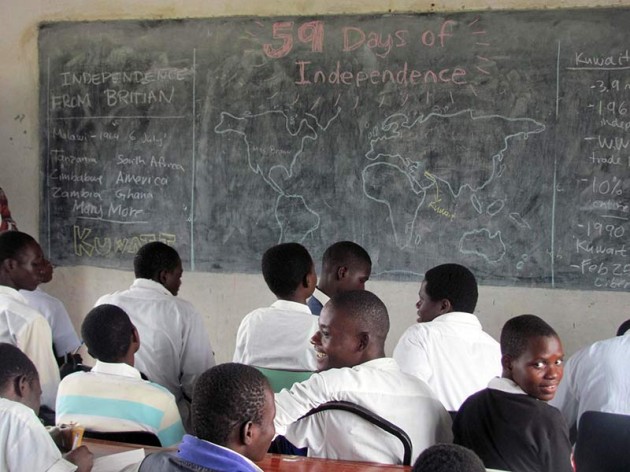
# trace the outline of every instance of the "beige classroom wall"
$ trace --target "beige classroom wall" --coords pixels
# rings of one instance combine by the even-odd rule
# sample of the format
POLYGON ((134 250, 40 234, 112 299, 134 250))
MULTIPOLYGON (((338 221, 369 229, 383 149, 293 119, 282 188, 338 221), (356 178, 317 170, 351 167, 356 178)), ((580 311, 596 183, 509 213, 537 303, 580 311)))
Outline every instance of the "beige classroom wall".
MULTIPOLYGON (((613 6, 630 6, 630 0, 546 1, 536 0, 408 1, 402 0, 178 0, 2 0, 3 13, 0 19, 0 161, 0 185, 8 194, 11 208, 21 230, 37 235, 40 195, 39 154, 37 25, 42 21, 233 16, 238 15, 288 15, 447 11, 498 9, 538 9, 613 6)), ((535 313, 550 321, 564 340, 566 353, 571 353, 584 344, 613 335, 618 325, 630 316, 630 293, 509 288, 485 286, 481 288, 477 312, 487 330, 497 337, 504 321, 517 314, 535 313)), ((243 316, 252 309, 269 304, 274 299, 260 275, 186 273, 180 296, 190 300, 205 317, 218 362, 230 361, 232 355, 236 331, 243 316)), ((54 280, 43 288, 65 302, 77 328, 96 299, 102 294, 127 287, 134 278, 131 272, 84 267, 57 268, 54 280)), ((404 283, 373 281, 367 287, 382 298, 389 308, 392 326, 387 346, 389 354, 406 327, 415 322, 415 304, 419 283, 404 283)))

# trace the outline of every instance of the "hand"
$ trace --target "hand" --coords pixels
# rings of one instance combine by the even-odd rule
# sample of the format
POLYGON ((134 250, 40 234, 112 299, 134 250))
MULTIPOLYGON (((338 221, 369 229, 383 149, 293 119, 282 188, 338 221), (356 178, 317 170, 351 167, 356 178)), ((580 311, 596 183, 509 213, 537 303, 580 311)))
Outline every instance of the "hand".
POLYGON ((64 456, 66 460, 78 466, 77 472, 90 472, 92 468, 93 464, 93 455, 86 446, 81 446, 71 451, 64 456))

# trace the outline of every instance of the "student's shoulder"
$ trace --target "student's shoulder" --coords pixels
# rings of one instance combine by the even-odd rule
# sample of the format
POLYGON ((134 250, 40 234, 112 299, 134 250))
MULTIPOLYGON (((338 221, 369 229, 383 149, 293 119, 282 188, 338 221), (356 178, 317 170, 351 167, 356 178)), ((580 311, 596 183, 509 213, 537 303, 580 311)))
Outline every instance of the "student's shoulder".
POLYGON ((142 380, 142 386, 138 387, 146 393, 146 398, 151 398, 153 402, 160 403, 167 406, 172 406, 174 405, 177 409, 177 404, 175 396, 165 387, 149 380, 142 380))

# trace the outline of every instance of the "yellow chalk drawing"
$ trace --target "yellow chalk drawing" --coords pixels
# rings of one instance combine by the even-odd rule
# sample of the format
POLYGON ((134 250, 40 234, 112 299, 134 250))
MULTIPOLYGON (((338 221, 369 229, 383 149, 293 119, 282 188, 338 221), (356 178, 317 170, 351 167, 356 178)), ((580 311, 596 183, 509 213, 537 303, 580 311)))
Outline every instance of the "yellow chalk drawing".
POLYGON ((92 229, 88 228, 83 228, 75 225, 73 228, 73 234, 74 252, 77 256, 88 257, 92 257, 107 256, 111 254, 123 254, 121 253, 135 254, 141 246, 149 242, 156 241, 160 241, 173 246, 176 240, 176 235, 162 232, 156 233, 149 233, 126 236, 91 236, 92 229))
POLYGON ((436 213, 439 215, 449 219, 451 221, 456 217, 455 213, 451 213, 449 210, 438 205, 441 200, 439 193, 439 188, 438 181, 435 176, 425 170, 424 176, 430 180, 434 185, 436 193, 435 194, 434 200, 430 202, 428 206, 436 213))

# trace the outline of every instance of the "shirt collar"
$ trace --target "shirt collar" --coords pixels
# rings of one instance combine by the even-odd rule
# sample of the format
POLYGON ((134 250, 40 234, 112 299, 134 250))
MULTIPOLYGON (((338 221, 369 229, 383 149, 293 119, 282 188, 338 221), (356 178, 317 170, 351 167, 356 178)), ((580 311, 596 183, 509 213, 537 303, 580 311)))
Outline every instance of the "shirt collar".
POLYGON ((131 287, 132 289, 136 288, 153 290, 158 292, 162 294, 169 295, 173 296, 172 293, 161 284, 152 280, 143 278, 138 278, 134 280, 134 281, 131 287))
POLYGON ((0 285, 0 295, 4 295, 15 300, 20 302, 24 304, 28 304, 27 300, 16 290, 10 287, 2 285, 0 285))
POLYGON ((308 305, 292 301, 286 300, 281 300, 279 299, 272 304, 271 307, 283 310, 303 313, 311 315, 311 312, 308 305))
POLYGON ((463 312, 450 312, 439 316, 432 321, 435 322, 453 322, 475 326, 481 328, 481 324, 478 319, 474 314, 463 312))
POLYGON ((374 359, 355 366, 353 368, 369 367, 384 370, 399 370, 399 367, 397 363, 393 358, 387 357, 380 358, 374 359))
POLYGON ((140 380, 141 380, 141 374, 136 368, 129 365, 125 363, 108 363, 97 360, 94 366, 91 370, 91 372, 134 378, 140 380))
POLYGON ((186 434, 179 445, 177 455, 184 460, 203 467, 220 466, 222 470, 248 471, 263 472, 258 466, 249 459, 233 450, 196 437, 188 434, 186 434))
POLYGON ((527 395, 527 393, 521 389, 522 388, 513 381, 513 380, 501 377, 496 377, 491 379, 487 388, 513 394, 520 394, 527 395))
POLYGON ((326 305, 326 303, 331 299, 327 295, 316 287, 314 292, 313 295, 322 305, 322 306, 326 305))

